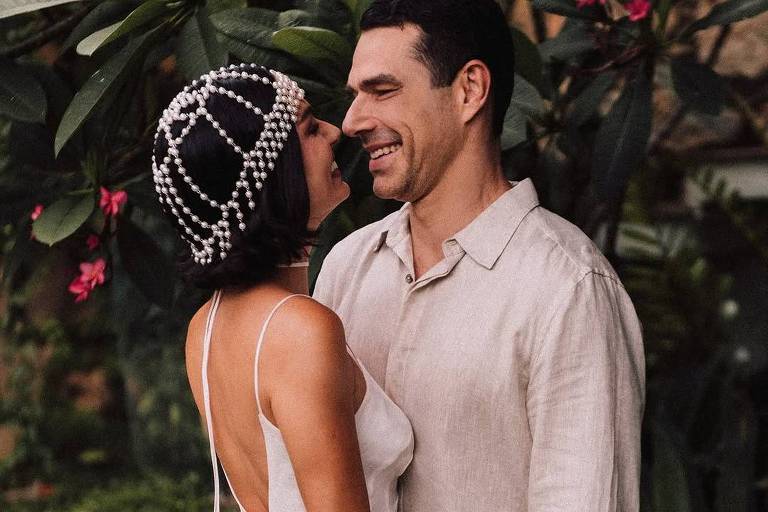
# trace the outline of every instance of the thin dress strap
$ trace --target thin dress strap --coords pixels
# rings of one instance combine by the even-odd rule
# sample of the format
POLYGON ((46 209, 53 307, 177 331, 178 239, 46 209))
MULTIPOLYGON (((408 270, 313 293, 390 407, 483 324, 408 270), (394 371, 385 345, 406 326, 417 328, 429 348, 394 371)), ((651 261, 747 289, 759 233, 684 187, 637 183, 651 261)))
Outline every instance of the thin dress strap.
MULTIPOLYGON (((210 347, 214 321, 221 299, 221 291, 217 290, 213 296, 207 319, 204 336, 202 370, 203 396, 207 429, 214 482, 214 512, 220 512, 220 486, 217 455, 215 447, 210 400, 210 393, 208 379, 208 364, 210 351, 210 347)), ((225 477, 229 486, 231 493, 238 505, 241 512, 245 512, 245 510, 235 493, 225 469, 224 468, 225 477)))
POLYGON ((259 397, 258 372, 258 365, 261 349, 267 328, 272 318, 276 312, 285 302, 294 297, 307 297, 306 295, 300 294, 294 294, 287 296, 278 302, 267 317, 263 325, 257 342, 254 361, 254 385, 256 401, 259 415, 263 415, 263 412, 259 397))

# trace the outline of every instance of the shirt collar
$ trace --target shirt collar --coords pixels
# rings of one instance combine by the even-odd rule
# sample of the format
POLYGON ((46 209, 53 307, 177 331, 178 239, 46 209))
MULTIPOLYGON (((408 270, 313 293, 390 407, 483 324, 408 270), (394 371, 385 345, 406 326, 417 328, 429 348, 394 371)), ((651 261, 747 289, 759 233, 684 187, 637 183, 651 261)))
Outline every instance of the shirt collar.
MULTIPOLYGON (((470 257, 485 268, 491 269, 501 254, 527 213, 540 204, 532 180, 528 178, 519 182, 511 182, 513 188, 504 193, 469 224, 453 237, 470 257)), ((386 243, 388 247, 393 247, 409 234, 409 219, 411 204, 406 202, 381 228, 379 237, 373 247, 373 251, 377 251, 386 243)))
POLYGON ((512 182, 513 188, 503 194, 479 215, 467 226, 457 233, 454 238, 473 260, 487 269, 491 269, 509 242, 525 216, 539 204, 537 194, 531 180, 528 178, 519 182, 512 182))

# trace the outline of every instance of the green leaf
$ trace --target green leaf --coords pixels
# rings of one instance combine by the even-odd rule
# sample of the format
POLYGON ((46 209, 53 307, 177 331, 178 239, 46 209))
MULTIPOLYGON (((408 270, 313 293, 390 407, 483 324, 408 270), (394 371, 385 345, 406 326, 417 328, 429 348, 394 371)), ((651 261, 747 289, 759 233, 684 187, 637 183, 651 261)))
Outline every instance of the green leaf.
POLYGON ((31 12, 50 7, 80 0, 16 0, 10 3, 17 5, 5 6, 0 7, 0 19, 25 13, 31 12))
POLYGON ((531 41, 525 33, 515 27, 511 26, 510 28, 514 45, 514 60, 516 72, 539 90, 542 95, 546 95, 546 87, 544 77, 542 71, 542 59, 537 46, 531 41))
POLYGON ((117 234, 117 242, 122 264, 131 279, 148 300, 164 308, 169 308, 173 300, 174 272, 174 267, 155 240, 127 218, 121 217, 118 219, 117 234))
POLYGON ((683 36, 688 36, 697 31, 716 25, 724 25, 740 21, 757 15, 768 10, 768 0, 729 0, 715 5, 707 15, 695 22, 685 30, 683 36))
POLYGON ((91 56, 97 49, 103 45, 107 38, 109 38, 121 25, 123 21, 119 21, 113 24, 96 31, 81 40, 76 47, 76 52, 80 55, 87 56, 91 56))
POLYGON ((119 27, 106 38, 102 44, 105 45, 123 36, 136 29, 162 17, 169 12, 169 9, 167 0, 145 0, 142 4, 130 13, 122 22, 119 27))
POLYGON ((221 11, 210 15, 210 21, 217 30, 229 37, 250 45, 268 48, 272 48, 272 34, 278 22, 279 13, 271 10, 258 8, 239 8, 221 11))
POLYGON ((87 195, 69 196, 63 198, 48 206, 33 224, 33 233, 39 241, 51 245, 64 239, 76 231, 89 217, 94 210, 95 200, 93 194, 89 193, 87 195))
POLYGON ((507 111, 505 116, 501 138, 501 149, 504 151, 511 149, 523 142, 527 140, 527 116, 515 106, 511 105, 507 111))
POLYGON ((569 122, 576 127, 580 126, 589 121, 598 109, 605 95, 614 83, 616 78, 616 73, 612 71, 601 74, 594 78, 590 84, 572 101, 573 108, 568 117, 569 122))
POLYGON ((131 9, 133 2, 127 2, 124 0, 108 0, 99 4, 88 13, 77 25, 62 44, 61 51, 63 52, 93 33, 115 23, 124 18, 131 9))
POLYGON ((229 9, 239 8, 243 8, 247 7, 247 0, 208 0, 207 4, 207 8, 211 13, 229 9))
POLYGON ((151 33, 147 33, 132 40, 115 55, 110 58, 102 67, 95 72, 76 94, 65 112, 57 130, 55 142, 55 153, 58 154, 64 145, 83 123, 93 112, 96 106, 104 99, 108 92, 119 88, 124 82, 131 65, 142 53, 143 47, 151 33))
POLYGON ((351 59, 353 51, 347 40, 337 33, 330 30, 314 27, 289 27, 276 31, 271 38, 274 46, 304 60, 326 60, 334 62, 348 63, 351 59))
POLYGON ((511 101, 511 105, 516 107, 530 118, 536 118, 542 115, 544 111, 544 104, 541 96, 535 87, 519 75, 515 75, 515 85, 511 101))
POLYGON ((188 80, 193 80, 213 69, 226 65, 228 56, 226 48, 217 40, 215 29, 211 23, 206 10, 202 8, 197 13, 189 19, 182 29, 178 39, 176 51, 178 58, 178 63, 181 71, 188 80))
POLYGON ((0 115, 24 122, 44 123, 46 114, 47 104, 45 92, 34 76, 21 66, 11 61, 0 58, 0 106, 0 115))
POLYGON ((672 58, 671 65, 671 71, 674 88, 681 101, 697 111, 714 116, 720 114, 727 97, 726 82, 711 68, 688 57, 672 58))
POLYGON ((596 46, 593 38, 583 22, 570 20, 564 26, 556 37, 539 44, 538 48, 541 56, 544 61, 556 60, 563 61, 567 61, 591 50, 596 46))
POLYGON ((651 131, 652 115, 652 87, 651 82, 641 68, 635 81, 628 84, 603 121, 596 135, 593 159, 592 175, 598 195, 609 201, 617 200, 621 195, 629 177, 637 168, 645 156, 645 151, 651 131))
POLYGON ((582 8, 577 7, 575 0, 532 0, 531 4, 534 8, 548 12, 572 18, 595 19, 600 16, 600 10, 595 6, 589 6, 582 8))

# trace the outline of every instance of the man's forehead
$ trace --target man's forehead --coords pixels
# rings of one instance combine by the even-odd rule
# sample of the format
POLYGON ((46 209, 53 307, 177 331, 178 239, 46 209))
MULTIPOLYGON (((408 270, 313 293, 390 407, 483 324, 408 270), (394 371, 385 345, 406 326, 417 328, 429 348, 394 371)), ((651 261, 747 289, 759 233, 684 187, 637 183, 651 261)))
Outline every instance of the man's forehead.
POLYGON ((421 34, 420 30, 412 25, 407 25, 402 28, 398 27, 386 27, 371 29, 363 32, 356 47, 348 82, 350 86, 357 87, 359 83, 376 77, 387 76, 398 78, 403 74, 404 66, 416 65, 421 64, 416 58, 414 46, 421 34))

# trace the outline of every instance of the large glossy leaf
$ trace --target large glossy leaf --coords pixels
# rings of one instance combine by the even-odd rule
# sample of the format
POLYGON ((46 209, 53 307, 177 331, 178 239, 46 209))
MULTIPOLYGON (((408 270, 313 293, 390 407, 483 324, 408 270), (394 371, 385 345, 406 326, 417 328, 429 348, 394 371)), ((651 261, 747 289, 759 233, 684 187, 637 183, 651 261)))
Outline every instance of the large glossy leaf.
POLYGON ((693 23, 685 32, 686 36, 698 31, 716 25, 724 25, 740 21, 757 15, 768 10, 768 0, 729 0, 715 5, 707 15, 693 23))
POLYGON ((70 33, 62 45, 61 51, 65 51, 85 38, 95 32, 115 23, 124 18, 131 9, 133 2, 122 0, 108 0, 99 4, 90 11, 70 33))
POLYGON ((24 13, 31 12, 50 7, 80 0, 4 0, 0 6, 0 19, 24 13))
POLYGON ((672 59, 671 64, 671 73, 675 91, 681 100, 692 109, 710 115, 718 115, 721 111, 727 97, 727 90, 725 81, 710 67, 700 63, 691 58, 684 57, 672 59))
POLYGON ((343 37, 337 33, 330 30, 314 27, 289 27, 277 31, 273 34, 272 39, 274 45, 292 55, 305 60, 323 60, 346 63, 351 60, 353 49, 343 37))
POLYGON ((120 217, 118 222, 117 233, 117 242, 123 267, 125 268, 131 279, 148 300, 164 308, 170 307, 173 299, 174 269, 172 264, 155 240, 127 218, 120 217))
POLYGON ((539 90, 542 95, 547 95, 544 77, 542 73, 542 59, 537 46, 531 41, 525 33, 515 27, 510 27, 511 32, 514 43, 514 60, 516 72, 539 90))
POLYGON ((505 116, 501 138, 501 147, 502 151, 508 150, 527 140, 527 116, 512 104, 508 109, 505 116))
POLYGON ((103 45, 107 38, 109 38, 114 32, 118 30, 123 21, 119 21, 96 31, 84 38, 77 44, 76 49, 77 53, 84 56, 91 56, 97 49, 103 45))
POLYGON ((515 75, 515 85, 513 95, 510 104, 516 107, 527 116, 534 119, 541 115, 544 111, 544 104, 542 98, 537 89, 520 75, 515 75))
POLYGON ((145 43, 151 34, 146 33, 129 41, 118 53, 113 56, 99 69, 95 72, 76 94, 66 111, 58 128, 55 141, 55 153, 58 154, 64 145, 81 125, 93 112, 95 108, 105 97, 109 91, 117 89, 123 84, 132 62, 141 55, 145 43))
POLYGON ((82 226, 94 210, 95 199, 92 193, 64 197, 46 208, 40 216, 33 224, 33 233, 39 241, 51 245, 64 239, 73 233, 82 226))
POLYGON ((45 119, 47 104, 45 92, 34 76, 21 66, 11 61, 0 58, 0 108, 0 115, 9 117, 16 120, 27 122, 35 122, 42 123, 45 119))
POLYGON ((107 44, 127 34, 136 29, 159 19, 169 12, 168 0, 146 0, 128 15, 122 22, 119 27, 106 38, 102 44, 107 44))
POLYGON ((258 8, 238 8, 220 11, 211 15, 210 19, 214 27, 219 31, 229 37, 250 45, 268 48, 272 48, 272 36, 278 21, 279 12, 258 8))
POLYGON ((600 74, 594 78, 588 86, 584 88, 572 102, 573 108, 568 117, 569 122, 578 127, 589 121, 598 109, 607 92, 616 80, 616 73, 611 71, 600 74))
POLYGON ((555 38, 545 41, 538 46, 541 57, 545 61, 553 60, 566 61, 576 57, 593 49, 595 45, 594 39, 590 34, 586 26, 583 22, 569 20, 560 32, 555 38))
POLYGON ((603 121, 596 136, 593 158, 592 175, 598 195, 604 200, 613 201, 620 198, 629 177, 637 168, 645 156, 645 151, 651 130, 652 116, 652 84, 642 69, 634 81, 628 84, 603 121))
POLYGON ((182 29, 178 39, 176 52, 178 57, 178 64, 185 77, 189 80, 195 79, 211 70, 226 65, 227 61, 227 50, 216 37, 216 31, 209 19, 207 11, 203 8, 189 19, 182 29))
POLYGON ((548 12, 574 18, 594 19, 598 17, 600 12, 597 7, 591 6, 580 8, 577 7, 575 0, 532 0, 531 4, 535 8, 548 12))

